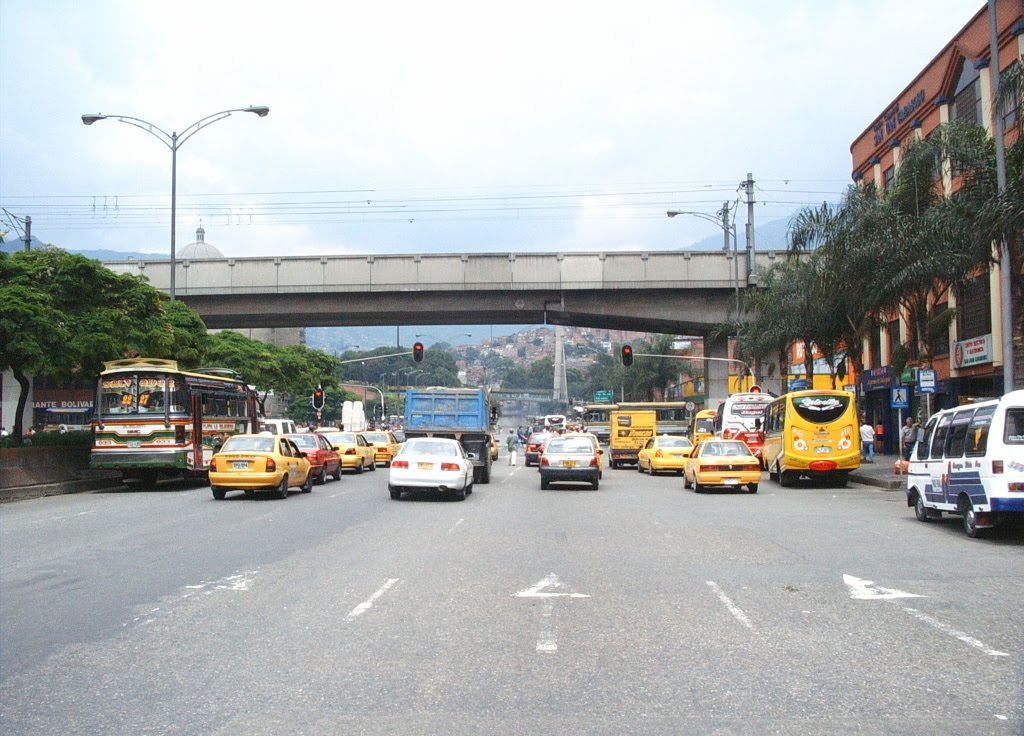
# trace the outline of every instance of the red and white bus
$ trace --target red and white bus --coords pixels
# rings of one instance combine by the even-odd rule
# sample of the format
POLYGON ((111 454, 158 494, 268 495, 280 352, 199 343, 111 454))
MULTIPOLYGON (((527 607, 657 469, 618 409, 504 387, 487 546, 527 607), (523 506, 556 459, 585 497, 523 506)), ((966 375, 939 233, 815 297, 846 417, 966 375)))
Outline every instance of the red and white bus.
POLYGON ((715 437, 722 439, 739 439, 746 443, 755 456, 760 459, 764 440, 763 426, 765 409, 774 398, 770 394, 762 392, 758 386, 752 386, 750 392, 731 394, 720 406, 714 420, 715 437))

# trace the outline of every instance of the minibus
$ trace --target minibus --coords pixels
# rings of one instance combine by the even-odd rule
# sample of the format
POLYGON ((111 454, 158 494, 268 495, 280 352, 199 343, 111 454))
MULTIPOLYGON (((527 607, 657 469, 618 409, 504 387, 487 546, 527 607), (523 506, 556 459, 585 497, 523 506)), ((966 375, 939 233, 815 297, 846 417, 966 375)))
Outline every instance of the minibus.
POLYGON ((996 399, 981 401, 941 411, 932 416, 926 424, 924 440, 916 445, 910 457, 907 479, 907 505, 914 508, 916 518, 923 522, 942 517, 944 513, 959 514, 968 537, 978 538, 1010 516, 1024 514, 1024 390, 1016 390, 996 399))

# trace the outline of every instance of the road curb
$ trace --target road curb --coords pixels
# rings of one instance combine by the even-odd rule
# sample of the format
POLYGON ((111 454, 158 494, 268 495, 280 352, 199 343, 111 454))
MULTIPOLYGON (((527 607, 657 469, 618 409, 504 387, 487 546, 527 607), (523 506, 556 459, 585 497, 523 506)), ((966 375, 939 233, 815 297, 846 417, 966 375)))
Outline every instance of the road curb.
POLYGON ((52 496, 111 489, 123 487, 119 479, 105 477, 80 479, 51 483, 37 484, 0 489, 0 504, 52 496))

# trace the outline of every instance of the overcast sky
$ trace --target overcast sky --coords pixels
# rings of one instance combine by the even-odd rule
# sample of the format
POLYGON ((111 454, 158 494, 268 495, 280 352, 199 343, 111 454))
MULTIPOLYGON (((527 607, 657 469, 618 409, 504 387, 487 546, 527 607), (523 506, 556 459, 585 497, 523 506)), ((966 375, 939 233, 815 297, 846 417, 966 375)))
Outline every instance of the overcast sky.
POLYGON ((34 236, 67 248, 168 252, 172 155, 155 137, 112 119, 83 126, 82 113, 129 114, 178 133, 212 112, 251 105, 268 105, 268 117, 239 113, 201 130, 178 149, 178 248, 192 241, 201 218, 207 240, 228 256, 452 251, 672 249, 722 232, 698 215, 667 219, 670 207, 714 216, 724 201, 737 200, 737 183, 754 173, 757 222, 787 218, 801 207, 837 198, 850 181, 850 145, 974 15, 984 0, 679 0, 675 2, 304 2, 2 0, 0 12, 0 205, 15 216, 32 215, 34 236))

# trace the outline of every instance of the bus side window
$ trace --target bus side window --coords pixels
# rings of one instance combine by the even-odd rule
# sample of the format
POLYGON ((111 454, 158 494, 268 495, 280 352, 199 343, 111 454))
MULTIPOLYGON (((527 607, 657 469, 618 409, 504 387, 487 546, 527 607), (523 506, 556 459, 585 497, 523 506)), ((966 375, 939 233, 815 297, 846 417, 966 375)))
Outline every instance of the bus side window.
POLYGON ((929 457, 929 449, 933 435, 937 422, 937 418, 932 418, 926 426, 924 439, 915 450, 917 454, 917 458, 921 460, 927 460, 929 457))
POLYGON ((938 459, 942 458, 946 438, 952 418, 952 414, 947 414, 941 418, 936 429, 930 448, 930 455, 931 459, 938 459))
POLYGON ((978 409, 967 430, 966 443, 966 456, 984 456, 987 448, 987 441, 996 406, 992 405, 978 409))
POLYGON ((965 410, 957 411, 954 415, 952 425, 948 435, 945 450, 945 456, 948 458, 958 458, 963 457, 968 426, 974 413, 974 408, 965 410))

